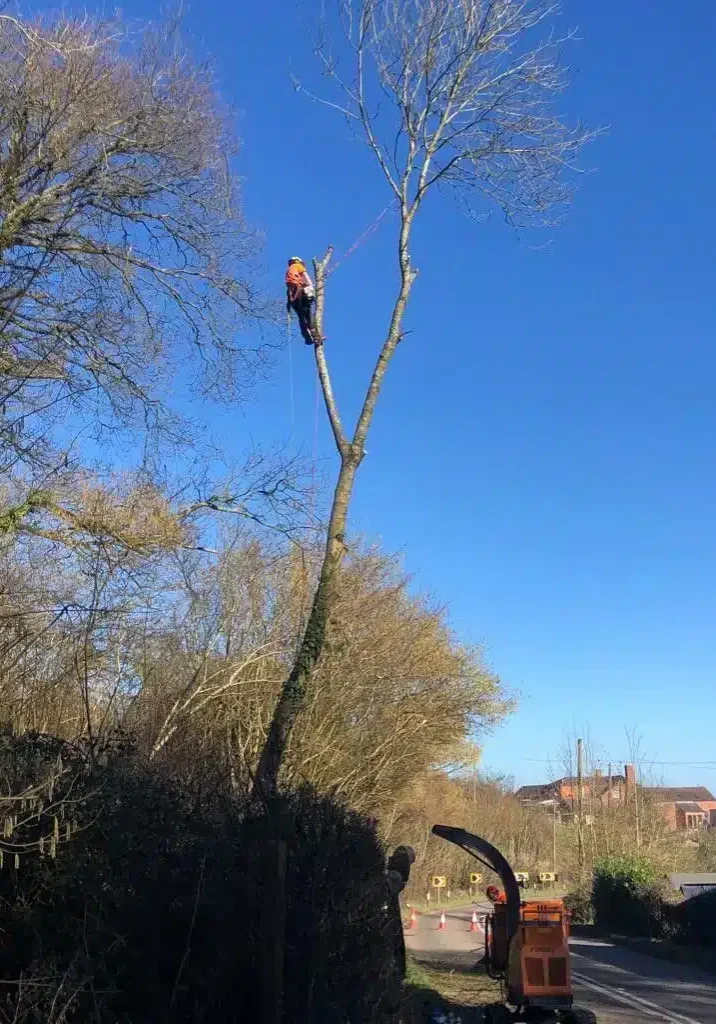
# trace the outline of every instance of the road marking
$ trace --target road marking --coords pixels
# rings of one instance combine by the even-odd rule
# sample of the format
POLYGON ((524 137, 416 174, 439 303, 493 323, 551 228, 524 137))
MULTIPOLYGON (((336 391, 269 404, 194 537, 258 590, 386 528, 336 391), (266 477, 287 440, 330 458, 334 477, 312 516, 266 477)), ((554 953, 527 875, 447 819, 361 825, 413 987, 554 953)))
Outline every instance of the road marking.
POLYGON ((672 1024, 703 1024, 701 1022, 664 1008, 658 1005, 626 991, 622 988, 609 988, 598 983, 576 971, 572 971, 572 977, 581 984, 608 998, 626 1005, 634 1009, 644 1011, 650 1016, 672 1024))

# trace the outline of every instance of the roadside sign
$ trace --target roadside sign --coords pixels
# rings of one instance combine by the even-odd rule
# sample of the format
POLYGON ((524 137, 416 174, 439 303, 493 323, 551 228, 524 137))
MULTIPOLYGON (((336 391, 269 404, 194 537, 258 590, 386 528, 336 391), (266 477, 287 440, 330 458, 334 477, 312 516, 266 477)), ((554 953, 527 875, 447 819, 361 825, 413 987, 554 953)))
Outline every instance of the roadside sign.
POLYGON ((540 872, 539 877, 539 881, 542 883, 553 883, 557 881, 557 874, 554 872, 540 872))
POLYGON ((447 881, 445 876, 432 876, 432 880, 431 883, 434 888, 442 888, 446 887, 447 881))
POLYGON ((476 872, 472 872, 470 875, 470 885, 478 885, 482 883, 483 879, 483 874, 476 872))
POLYGON ((515 878, 518 884, 524 885, 529 882, 530 877, 529 872, 515 872, 515 878))

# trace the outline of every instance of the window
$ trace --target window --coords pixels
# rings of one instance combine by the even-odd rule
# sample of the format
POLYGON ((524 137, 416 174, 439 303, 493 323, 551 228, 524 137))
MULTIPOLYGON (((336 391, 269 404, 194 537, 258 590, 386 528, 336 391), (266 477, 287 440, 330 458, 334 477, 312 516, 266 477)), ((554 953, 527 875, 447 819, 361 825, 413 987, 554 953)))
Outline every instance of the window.
POLYGON ((705 813, 685 813, 685 826, 687 830, 692 830, 704 827, 705 823, 705 813))

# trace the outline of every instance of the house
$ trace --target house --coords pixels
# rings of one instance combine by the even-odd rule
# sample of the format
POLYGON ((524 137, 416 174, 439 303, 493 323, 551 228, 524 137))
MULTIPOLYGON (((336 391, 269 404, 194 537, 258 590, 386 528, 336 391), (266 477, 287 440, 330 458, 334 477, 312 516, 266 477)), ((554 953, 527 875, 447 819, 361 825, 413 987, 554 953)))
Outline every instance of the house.
MULTIPOLYGON (((566 776, 544 784, 523 786, 516 791, 515 796, 522 804, 550 807, 558 806, 562 808, 573 809, 578 797, 578 777, 566 776)), ((584 801, 595 800, 606 806, 620 803, 624 800, 628 785, 634 781, 633 766, 627 766, 626 775, 604 775, 598 771, 582 778, 582 797, 584 801)))
POLYGON ((670 827, 675 830, 689 831, 716 826, 716 800, 711 792, 705 787, 640 787, 640 793, 663 813, 670 827))
MULTIPOLYGON (((631 800, 634 794, 638 794, 639 799, 652 804, 663 814, 670 828, 681 831, 690 832, 703 828, 716 827, 716 800, 711 792, 704 787, 655 787, 637 786, 635 765, 625 765, 624 775, 604 774, 597 771, 582 778, 582 802, 593 805, 595 801, 605 807, 618 805, 631 800)), ((523 804, 570 811, 574 811, 578 797, 578 779, 570 775, 543 784, 523 786, 514 794, 523 804)))

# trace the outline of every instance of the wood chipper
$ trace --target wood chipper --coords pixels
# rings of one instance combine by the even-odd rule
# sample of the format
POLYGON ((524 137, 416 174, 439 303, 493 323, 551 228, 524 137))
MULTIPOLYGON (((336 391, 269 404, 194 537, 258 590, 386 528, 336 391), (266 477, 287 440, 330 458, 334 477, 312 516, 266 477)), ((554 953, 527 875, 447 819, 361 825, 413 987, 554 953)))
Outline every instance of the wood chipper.
POLYGON ((573 1008, 567 914, 562 899, 522 900, 519 887, 511 867, 499 851, 484 839, 460 828, 436 825, 432 829, 434 834, 460 847, 499 876, 504 888, 485 921, 485 958, 483 962, 490 976, 505 983, 507 1002, 486 1008, 485 1020, 494 1024, 531 1020, 575 1022, 595 1020, 592 1014, 573 1008))

